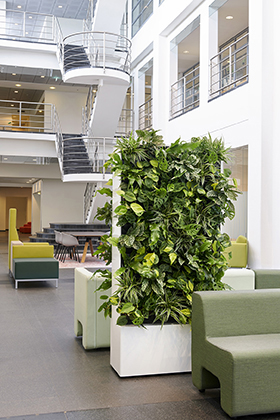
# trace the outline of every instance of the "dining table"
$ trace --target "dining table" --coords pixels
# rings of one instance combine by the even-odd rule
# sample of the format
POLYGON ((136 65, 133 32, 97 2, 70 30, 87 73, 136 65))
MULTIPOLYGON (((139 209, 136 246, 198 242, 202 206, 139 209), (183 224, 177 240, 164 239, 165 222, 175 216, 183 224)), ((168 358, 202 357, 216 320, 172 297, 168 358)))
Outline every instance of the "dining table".
POLYGON ((99 231, 67 231, 63 232, 71 235, 75 237, 79 240, 81 238, 85 238, 85 243, 81 260, 81 263, 85 262, 86 257, 88 249, 88 245, 90 247, 91 255, 93 255, 94 251, 92 243, 92 238, 100 238, 104 235, 108 233, 109 232, 99 231))

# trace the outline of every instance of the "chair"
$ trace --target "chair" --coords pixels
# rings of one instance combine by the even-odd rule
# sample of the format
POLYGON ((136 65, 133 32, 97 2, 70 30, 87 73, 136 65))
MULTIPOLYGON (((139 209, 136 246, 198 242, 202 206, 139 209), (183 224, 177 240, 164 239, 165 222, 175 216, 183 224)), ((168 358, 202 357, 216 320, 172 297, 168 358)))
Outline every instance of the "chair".
POLYGON ((62 232, 61 233, 61 243, 63 247, 63 249, 61 255, 61 261, 64 262, 68 251, 70 258, 75 257, 75 259, 79 262, 80 262, 79 255, 77 248, 79 244, 78 239, 70 234, 69 234, 62 232))
POLYGON ((62 243, 62 236, 61 232, 54 230, 55 236, 55 241, 57 245, 56 248, 55 252, 54 257, 59 259, 60 254, 63 248, 62 243))
POLYGON ((247 238, 241 235, 236 239, 238 240, 234 241, 231 241, 231 246, 230 246, 224 251, 224 255, 226 258, 228 262, 228 267, 245 268, 247 265, 248 247, 248 243, 247 238), (229 253, 231 253, 232 257, 230 259, 229 253))
POLYGON ((111 288, 107 292, 101 291, 95 292, 98 287, 100 286, 104 279, 100 273, 94 274, 83 268, 75 268, 75 281, 74 304, 74 331, 76 336, 82 336, 82 344, 85 349, 90 349, 106 347, 110 347, 110 317, 105 318, 103 312, 98 312, 98 308, 102 303, 99 296, 106 294, 111 295, 111 288))

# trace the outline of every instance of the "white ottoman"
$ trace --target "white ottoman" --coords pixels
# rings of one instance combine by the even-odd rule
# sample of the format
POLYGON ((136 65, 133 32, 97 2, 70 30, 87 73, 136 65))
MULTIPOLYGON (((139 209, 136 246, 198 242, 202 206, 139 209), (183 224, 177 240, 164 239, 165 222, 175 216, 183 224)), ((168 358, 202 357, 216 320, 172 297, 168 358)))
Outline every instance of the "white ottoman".
POLYGON ((243 268, 228 268, 225 272, 223 279, 222 277, 222 282, 230 286, 232 289, 237 290, 254 290, 255 288, 255 275, 254 271, 249 269, 243 268))

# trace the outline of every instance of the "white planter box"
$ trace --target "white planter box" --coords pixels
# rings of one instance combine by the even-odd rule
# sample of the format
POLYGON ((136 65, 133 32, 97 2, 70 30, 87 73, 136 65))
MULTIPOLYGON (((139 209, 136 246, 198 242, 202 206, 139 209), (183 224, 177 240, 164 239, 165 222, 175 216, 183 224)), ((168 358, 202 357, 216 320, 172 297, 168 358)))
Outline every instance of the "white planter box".
MULTIPOLYGON (((191 372, 191 329, 190 325, 168 324, 161 329, 161 325, 147 325, 146 329, 131 325, 123 326, 112 325, 111 332, 111 350, 110 361, 111 365, 120 377, 151 375, 172 373, 191 372)), ((115 322, 114 317, 111 322, 115 322)))

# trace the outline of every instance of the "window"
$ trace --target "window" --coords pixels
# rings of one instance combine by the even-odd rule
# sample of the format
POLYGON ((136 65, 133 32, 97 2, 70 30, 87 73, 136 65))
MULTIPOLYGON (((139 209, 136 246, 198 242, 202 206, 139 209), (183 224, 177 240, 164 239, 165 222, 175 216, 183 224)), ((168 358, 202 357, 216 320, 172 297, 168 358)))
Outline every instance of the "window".
POLYGON ((153 12, 153 0, 132 0, 132 36, 134 36, 143 25, 148 18, 153 12))

